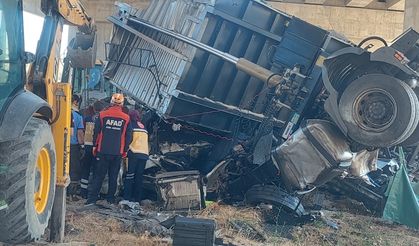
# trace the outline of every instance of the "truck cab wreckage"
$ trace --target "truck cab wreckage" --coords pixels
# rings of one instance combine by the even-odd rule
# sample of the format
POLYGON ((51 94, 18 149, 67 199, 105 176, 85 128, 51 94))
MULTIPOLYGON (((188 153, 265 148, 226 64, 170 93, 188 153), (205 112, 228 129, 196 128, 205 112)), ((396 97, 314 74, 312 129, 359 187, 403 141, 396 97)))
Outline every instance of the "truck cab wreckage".
MULTIPOLYGON (((251 204, 269 203, 287 208, 300 217, 305 212, 298 197, 344 174, 365 178, 369 172, 377 170, 377 160, 385 148, 396 146, 416 146, 419 142, 419 113, 418 90, 419 34, 411 28, 389 45, 380 37, 369 37, 357 45, 333 32, 327 31, 275 9, 260 1, 252 0, 231 1, 227 0, 153 0, 147 9, 140 10, 119 2, 117 13, 107 19, 115 25, 110 42, 106 44, 108 62, 103 73, 112 84, 132 98, 148 111, 143 120, 151 133, 153 158, 148 162, 147 176, 151 181, 162 171, 199 170, 203 177, 204 195, 232 201, 244 199, 251 204), (370 40, 382 41, 382 46, 371 52, 370 40)), ((372 204, 371 209, 381 213, 384 206, 373 207, 385 200, 385 194, 367 188, 366 196, 372 204)))

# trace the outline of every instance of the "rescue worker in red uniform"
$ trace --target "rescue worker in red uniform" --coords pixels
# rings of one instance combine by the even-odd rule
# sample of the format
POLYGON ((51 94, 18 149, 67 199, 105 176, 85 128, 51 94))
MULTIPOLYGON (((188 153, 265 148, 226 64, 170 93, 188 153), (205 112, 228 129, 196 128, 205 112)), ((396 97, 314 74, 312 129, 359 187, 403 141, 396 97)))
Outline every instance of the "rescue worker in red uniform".
POLYGON ((102 184, 107 172, 109 177, 108 193, 105 199, 110 203, 115 203, 115 195, 117 187, 117 179, 121 164, 121 158, 127 156, 128 145, 131 141, 132 135, 132 129, 130 123, 129 116, 122 111, 124 100, 124 95, 117 93, 111 97, 111 106, 105 110, 99 113, 99 117, 95 121, 93 141, 95 145, 93 148, 94 155, 96 156, 96 162, 94 168, 93 184, 89 185, 87 205, 95 204, 98 199, 102 184))
POLYGON ((132 202, 140 202, 141 200, 142 185, 143 179, 143 174, 148 158, 149 153, 148 138, 148 133, 144 126, 141 122, 141 114, 136 110, 131 110, 129 113, 132 129, 133 127, 133 134, 132 141, 130 144, 128 154, 128 168, 125 179, 124 184, 124 200, 132 202))

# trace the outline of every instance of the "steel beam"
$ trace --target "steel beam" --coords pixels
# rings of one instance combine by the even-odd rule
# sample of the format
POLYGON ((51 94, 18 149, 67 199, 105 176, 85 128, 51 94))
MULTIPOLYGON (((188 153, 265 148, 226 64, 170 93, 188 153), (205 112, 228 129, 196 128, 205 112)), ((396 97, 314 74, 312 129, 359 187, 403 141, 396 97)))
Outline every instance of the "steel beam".
POLYGON ((389 8, 399 3, 400 2, 402 1, 400 0, 386 0, 386 4, 387 8, 389 8))
POLYGON ((387 0, 386 5, 387 9, 391 10, 404 11, 405 7, 405 0, 387 0))
POLYGON ((316 4, 321 5, 325 4, 326 0, 305 0, 305 3, 308 4, 316 4))
POLYGON ((419 30, 419 1, 417 0, 405 0, 405 9, 404 24, 404 28, 407 29, 411 27, 415 29, 415 30, 419 30))
POLYGON ((29 1, 23 1, 23 5, 24 11, 37 15, 43 17, 44 15, 41 10, 41 1, 39 0, 33 0, 29 1))
POLYGON ((276 2, 291 3, 300 4, 321 5, 330 6, 349 7, 362 8, 382 10, 400 11, 404 11, 405 0, 387 0, 383 1, 373 0, 268 0, 268 2, 276 2))
POLYGON ((389 10, 396 11, 404 11, 404 5, 405 1, 403 0, 385 0, 387 1, 383 2, 374 1, 367 6, 366 7, 366 8, 373 9, 389 10))
POLYGON ((349 7, 366 7, 370 4, 374 2, 376 0, 345 0, 345 5, 349 7))

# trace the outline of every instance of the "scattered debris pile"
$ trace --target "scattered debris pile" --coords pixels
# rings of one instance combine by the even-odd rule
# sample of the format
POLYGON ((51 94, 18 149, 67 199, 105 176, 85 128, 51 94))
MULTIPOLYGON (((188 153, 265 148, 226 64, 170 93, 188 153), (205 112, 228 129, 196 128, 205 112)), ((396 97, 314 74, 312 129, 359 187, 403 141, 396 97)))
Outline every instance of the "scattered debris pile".
MULTIPOLYGON (((361 244, 367 242, 371 244, 378 243, 382 244, 415 245, 419 243, 418 231, 413 230, 372 217, 365 210, 362 205, 346 196, 333 195, 324 191, 317 190, 313 193, 308 194, 303 198, 307 208, 319 211, 313 223, 306 223, 290 218, 284 219, 282 211, 275 207, 267 205, 260 205, 255 207, 222 205, 218 203, 208 204, 206 208, 200 211, 190 211, 181 214, 188 218, 200 218, 213 220, 216 222, 215 237, 215 246, 235 246, 244 245, 249 246, 272 245, 307 245, 340 244, 344 245, 361 244), (324 196, 321 204, 316 204, 316 194, 323 194, 324 196)), ((127 207, 110 206, 103 204, 92 210, 82 210, 80 202, 69 201, 66 224, 66 242, 76 245, 172 245, 176 218, 183 218, 179 213, 167 212, 158 212, 158 208, 150 201, 142 203, 142 210, 138 213, 131 213, 127 207)))

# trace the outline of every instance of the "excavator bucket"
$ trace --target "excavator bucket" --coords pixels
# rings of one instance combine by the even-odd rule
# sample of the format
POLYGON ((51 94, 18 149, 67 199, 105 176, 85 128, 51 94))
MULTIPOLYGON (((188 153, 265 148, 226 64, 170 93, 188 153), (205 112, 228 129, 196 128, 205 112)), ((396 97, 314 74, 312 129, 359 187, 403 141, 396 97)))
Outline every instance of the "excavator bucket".
POLYGON ((94 32, 90 34, 77 33, 75 38, 70 41, 68 49, 68 56, 70 60, 71 66, 74 68, 91 68, 95 66, 96 59, 97 43, 96 33, 94 32))

